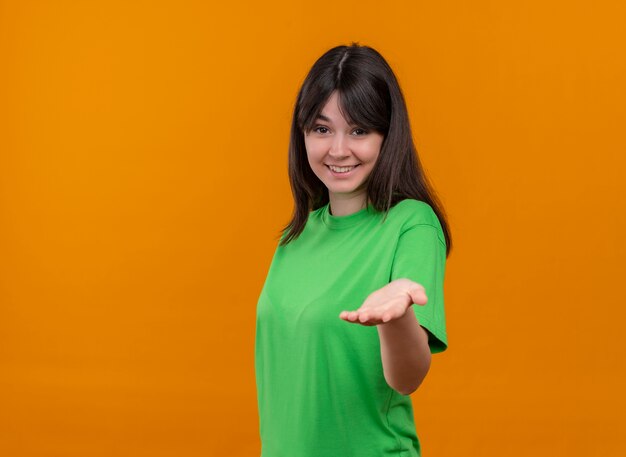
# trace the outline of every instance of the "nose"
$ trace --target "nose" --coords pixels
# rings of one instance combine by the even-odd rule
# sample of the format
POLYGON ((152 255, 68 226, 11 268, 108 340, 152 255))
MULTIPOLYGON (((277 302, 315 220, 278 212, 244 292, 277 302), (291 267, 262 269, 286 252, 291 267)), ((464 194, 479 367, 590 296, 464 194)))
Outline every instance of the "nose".
POLYGON ((347 139, 345 138, 343 134, 338 134, 334 136, 328 155, 334 159, 346 158, 349 154, 349 148, 347 139))

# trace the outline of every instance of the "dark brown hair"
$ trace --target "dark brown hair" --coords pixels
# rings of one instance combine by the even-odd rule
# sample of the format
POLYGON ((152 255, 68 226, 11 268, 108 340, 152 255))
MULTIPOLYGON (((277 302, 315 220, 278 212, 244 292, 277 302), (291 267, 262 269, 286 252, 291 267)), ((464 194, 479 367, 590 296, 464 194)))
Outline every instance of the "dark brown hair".
POLYGON ((377 211, 385 213, 398 202, 408 198, 419 200, 429 204, 439 219, 446 241, 446 257, 451 252, 452 241, 444 210, 421 166, 413 140, 405 100, 396 77, 385 59, 373 48, 353 42, 350 46, 337 46, 324 53, 312 66, 298 93, 293 114, 290 137, 288 167, 291 188, 294 199, 294 209, 291 221, 282 229, 281 246, 296 239, 304 229, 310 212, 319 208, 329 202, 328 189, 312 170, 308 162, 303 133, 311 131, 318 116, 333 92, 337 91, 341 111, 347 121, 367 130, 374 130, 383 134, 384 138, 378 158, 368 178, 366 191, 368 200, 377 211))

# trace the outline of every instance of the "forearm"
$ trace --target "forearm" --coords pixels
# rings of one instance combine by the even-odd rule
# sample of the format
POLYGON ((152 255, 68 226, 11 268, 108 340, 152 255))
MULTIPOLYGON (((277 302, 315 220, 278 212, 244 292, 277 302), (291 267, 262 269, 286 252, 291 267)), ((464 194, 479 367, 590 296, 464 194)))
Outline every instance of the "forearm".
POLYGON ((430 367, 431 355, 428 343, 428 334, 419 324, 413 311, 410 306, 402 317, 377 326, 380 340, 382 362, 386 381, 392 388, 405 395, 413 393, 423 381, 430 367))

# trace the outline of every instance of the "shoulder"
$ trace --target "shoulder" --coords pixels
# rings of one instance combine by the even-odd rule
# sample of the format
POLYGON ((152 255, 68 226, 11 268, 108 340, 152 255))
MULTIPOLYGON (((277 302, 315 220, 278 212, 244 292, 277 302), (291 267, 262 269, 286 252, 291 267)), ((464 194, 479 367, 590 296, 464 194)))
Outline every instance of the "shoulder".
POLYGON ((423 201, 412 199, 404 199, 390 209, 389 214, 395 218, 402 220, 407 226, 420 225, 430 225, 436 228, 441 228, 440 222, 432 207, 427 203, 423 201))
POLYGON ((389 210, 389 217, 395 220, 400 227, 400 236, 410 230, 427 230, 431 229, 435 231, 439 239, 445 244, 445 238, 441 224, 437 215, 431 206, 426 202, 409 198, 399 202, 389 210))

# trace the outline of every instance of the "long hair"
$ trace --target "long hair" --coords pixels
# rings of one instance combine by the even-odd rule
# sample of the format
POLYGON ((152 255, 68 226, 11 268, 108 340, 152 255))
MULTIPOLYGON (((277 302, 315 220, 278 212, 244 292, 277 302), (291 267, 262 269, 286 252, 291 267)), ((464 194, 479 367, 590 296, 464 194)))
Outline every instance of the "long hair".
POLYGON ((328 189, 314 173, 309 165, 304 141, 304 134, 311 131, 318 116, 333 92, 337 91, 340 109, 347 122, 382 133, 384 137, 378 158, 368 178, 366 191, 368 200, 377 211, 385 213, 398 202, 408 198, 419 200, 429 204, 439 219, 446 241, 446 257, 450 253, 452 242, 445 212, 422 167, 413 141, 406 103, 395 74, 382 55, 373 48, 353 42, 350 46, 337 46, 324 53, 312 66, 298 93, 293 114, 288 155, 288 169, 294 204, 292 219, 282 230, 280 245, 285 245, 297 238, 303 231, 311 211, 320 208, 329 202, 328 189))

